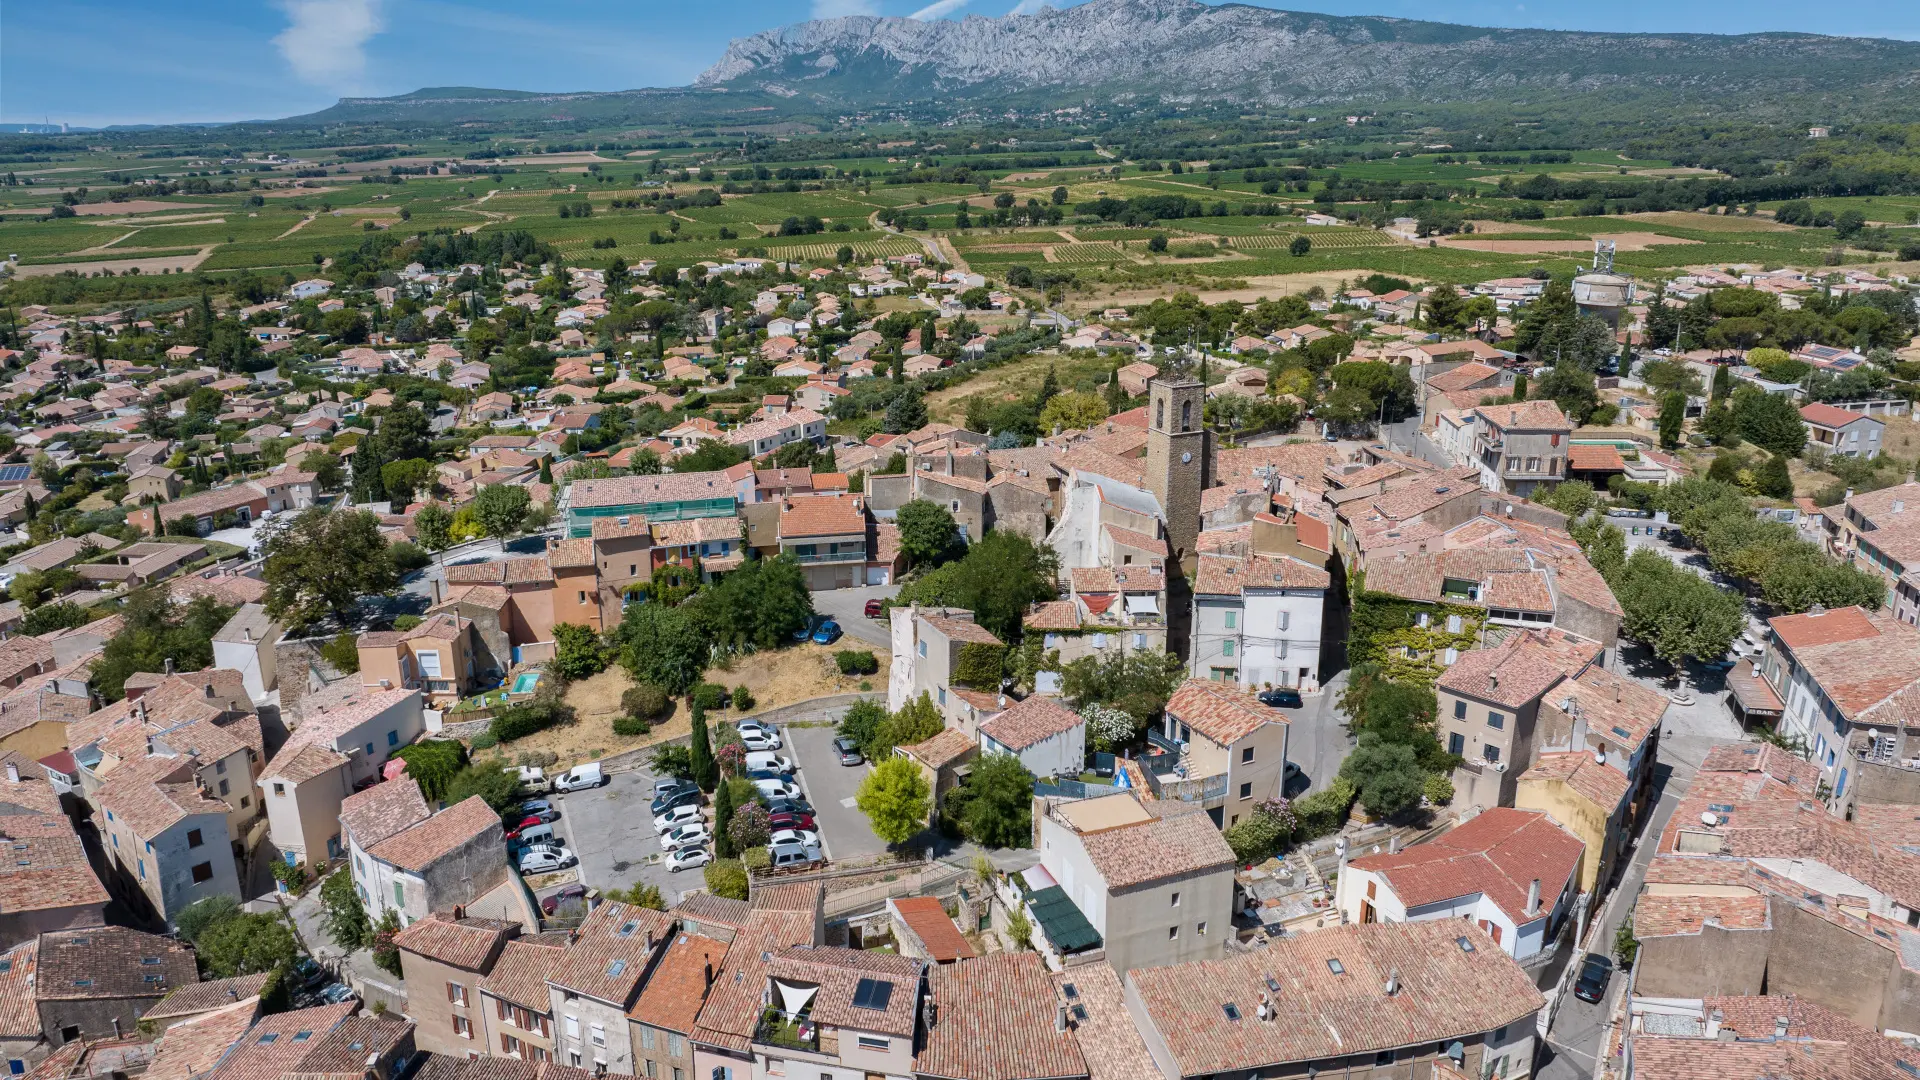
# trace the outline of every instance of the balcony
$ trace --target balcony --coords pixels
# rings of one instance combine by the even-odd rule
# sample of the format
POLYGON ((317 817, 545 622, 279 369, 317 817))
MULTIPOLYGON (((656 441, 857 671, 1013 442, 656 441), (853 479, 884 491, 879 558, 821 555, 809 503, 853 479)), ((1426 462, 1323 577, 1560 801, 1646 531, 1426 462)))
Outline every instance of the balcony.
POLYGON ((791 1014, 770 1008, 765 1010, 755 1029, 753 1043, 815 1053, 820 1052, 820 1027, 806 1014, 791 1014))
POLYGON ((854 547, 844 547, 839 550, 824 552, 802 550, 813 545, 785 548, 781 554, 789 555, 802 564, 814 564, 848 562, 865 562, 868 556, 864 544, 854 547))
POLYGON ((1224 773, 1206 777, 1182 778, 1175 773, 1161 776, 1149 771, 1147 775, 1149 786, 1158 798, 1209 805, 1224 801, 1228 787, 1228 774, 1224 773))

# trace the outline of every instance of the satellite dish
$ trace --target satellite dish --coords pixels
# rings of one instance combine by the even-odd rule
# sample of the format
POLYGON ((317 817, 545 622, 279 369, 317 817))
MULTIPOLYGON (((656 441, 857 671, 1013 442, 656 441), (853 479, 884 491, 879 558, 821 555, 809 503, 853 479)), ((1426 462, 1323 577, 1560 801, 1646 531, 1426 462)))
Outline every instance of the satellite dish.
POLYGON ((1719 825, 1720 821, 1718 817, 1714 812, 1708 811, 1703 811, 1700 816, 1703 823, 1710 827, 1715 827, 1719 825))

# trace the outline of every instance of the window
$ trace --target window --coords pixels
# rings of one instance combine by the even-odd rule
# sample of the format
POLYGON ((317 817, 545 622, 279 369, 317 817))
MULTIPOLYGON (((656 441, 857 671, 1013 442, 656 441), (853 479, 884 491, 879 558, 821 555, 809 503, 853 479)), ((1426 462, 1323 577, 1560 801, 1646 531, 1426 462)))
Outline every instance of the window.
POLYGON ((436 651, 421 651, 414 655, 423 675, 429 678, 439 678, 441 674, 440 654, 436 651))
POLYGON ((684 1038, 678 1034, 669 1033, 668 1040, 668 1047, 669 1055, 673 1057, 685 1057, 685 1051, 684 1038))
POLYGON ((655 1049, 655 1033, 653 1029, 648 1027, 641 1028, 641 1041, 642 1049, 650 1051, 655 1049))
POLYGON ((506 1055, 517 1058, 520 1053, 521 1043, 517 1038, 503 1033, 500 1038, 501 1051, 506 1055))
POLYGON ((946 702, 946 688, 941 686, 938 690, 938 703, 943 706, 946 702))
POLYGON ((137 860, 138 870, 138 875, 141 880, 145 880, 147 875, 146 874, 144 859, 137 860))
POLYGON ((1235 629, 1237 621, 1237 613, 1232 611, 1224 612, 1224 627, 1227 629, 1235 629))
POLYGON ((1483 756, 1486 761, 1492 763, 1497 763, 1500 759, 1500 748, 1496 745, 1488 744, 1483 747, 1483 756))
POLYGON ((578 1039, 580 1034, 579 1021, 577 1017, 573 1016, 565 1016, 565 1033, 568 1038, 574 1039, 578 1039))
POLYGON ((1282 631, 1289 629, 1290 619, 1290 612, 1286 610, 1281 610, 1278 614, 1278 629, 1282 631))
POLYGON ((397 730, 390 730, 387 734, 387 745, 390 747, 396 746, 399 742, 397 730))
POLYGON ((226 773, 226 765, 224 761, 219 761, 215 763, 215 771, 217 775, 226 773))
POLYGON ((242 796, 239 801, 239 806, 244 809, 250 807, 250 796, 242 796))
POLYGON ((1170 906, 1174 907, 1178 907, 1180 903, 1180 893, 1176 891, 1171 894, 1170 901, 1171 901, 1170 906))
POLYGON ((1251 747, 1247 747, 1242 749, 1241 759, 1241 763, 1245 764, 1254 762, 1255 758, 1255 748, 1251 747))
POLYGON ((196 848, 202 846, 203 842, 202 830, 198 829, 193 829, 188 832, 187 837, 189 848, 196 848))
POLYGON ((1532 473, 1536 473, 1540 471, 1540 458, 1536 457, 1528 457, 1526 460, 1526 471, 1532 473))
POLYGON ((1501 713, 1490 711, 1488 715, 1488 726, 1497 729, 1503 729, 1505 717, 1501 713))
POLYGON ((582 1064, 582 1055, 577 1051, 569 1051, 568 1054, 570 1065, 575 1068, 579 1068, 582 1064))
POLYGON ((213 877, 213 870, 210 862, 205 862, 193 866, 191 872, 192 881, 196 884, 208 881, 213 877))
POLYGON ((1197 923, 1196 929, 1198 934, 1204 936, 1207 932, 1207 921, 1201 921, 1197 923))
POLYGON ((1233 657, 1235 652, 1235 643, 1229 640, 1222 643, 1222 655, 1229 658, 1233 657))
POLYGON ((923 658, 927 656, 927 651, 926 642, 923 640, 918 643, 918 655, 923 658))
POLYGON ((1467 712, 1467 707, 1465 702, 1461 700, 1454 701, 1453 714, 1456 719, 1465 719, 1467 712))
POLYGON ((1463 754, 1465 745, 1464 735, 1456 732, 1448 735, 1448 753, 1458 756, 1463 754))
POLYGON ((464 1016, 457 1015, 452 1017, 453 1029, 456 1035, 461 1038, 468 1039, 473 1038, 471 1022, 464 1016))
POLYGON ((218 792, 223 797, 229 795, 229 780, 223 778, 218 781, 218 792))
POLYGON ((1252 788, 1253 786, 1251 782, 1245 782, 1240 785, 1239 798, 1244 800, 1252 798, 1252 788))
POLYGON ((578 594, 577 603, 581 604, 585 604, 586 600, 586 595, 585 591, 579 591, 578 594))
POLYGON ((394 903, 396 907, 404 907, 404 895, 403 882, 396 880, 393 884, 394 903))
POLYGON ((1377 1067, 1389 1066, 1393 1064, 1394 1058, 1394 1050, 1385 1050, 1375 1053, 1374 1065, 1377 1067))
POLYGON ((1168 927, 1168 940, 1174 940, 1178 938, 1178 925, 1168 927))
POLYGON ((467 1005, 467 990, 462 984, 450 981, 446 983, 448 1002, 463 1007, 467 1005))
POLYGON ((274 782, 272 786, 273 788, 273 794, 277 797, 284 797, 287 793, 285 784, 281 782, 274 782))
POLYGON ((117 849, 119 846, 117 833, 110 837, 113 847, 117 849))
POLYGON ((861 1035, 857 1037, 857 1042, 860 1048, 872 1050, 885 1051, 890 1048, 890 1040, 886 1039, 861 1035))
POLYGON ((1136 632, 1133 636, 1133 647, 1137 650, 1146 648, 1146 634, 1136 632))
POLYGON ((652 1059, 647 1059, 645 1063, 645 1075, 650 1078, 658 1078, 658 1069, 657 1062, 652 1059))
POLYGON ((590 1040, 593 1045, 598 1046, 606 1046, 605 1031, 603 1025, 596 1023, 590 1025, 590 1040))

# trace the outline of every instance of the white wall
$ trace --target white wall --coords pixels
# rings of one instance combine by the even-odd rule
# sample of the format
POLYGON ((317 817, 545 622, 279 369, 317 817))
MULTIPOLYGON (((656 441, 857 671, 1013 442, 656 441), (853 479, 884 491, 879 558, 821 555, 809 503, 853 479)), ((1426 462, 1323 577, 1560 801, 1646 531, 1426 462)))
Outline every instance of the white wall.
POLYGON ((1240 686, 1251 689, 1267 685, 1294 686, 1310 692, 1318 689, 1319 658, 1325 591, 1316 589, 1263 590, 1245 589, 1241 636, 1240 686), (1302 668, 1307 669, 1304 679, 1299 672, 1302 668))
POLYGON ((264 699, 269 692, 277 688, 276 654, 272 643, 265 638, 254 642, 229 642, 217 640, 213 642, 214 668, 237 670, 242 673, 245 687, 251 699, 257 703, 264 699))
POLYGON ((985 735, 981 736, 982 752, 987 754, 998 753, 1013 753, 1029 771, 1037 777, 1044 777, 1059 773, 1070 772, 1076 775, 1085 767, 1085 726, 1083 722, 1065 732, 1040 741, 1018 752, 1012 751, 985 735))
POLYGON ((1087 855, 1078 834, 1049 816, 1040 815, 1041 864, 1062 888, 1094 928, 1105 938, 1107 929, 1106 890, 1104 879, 1087 855))

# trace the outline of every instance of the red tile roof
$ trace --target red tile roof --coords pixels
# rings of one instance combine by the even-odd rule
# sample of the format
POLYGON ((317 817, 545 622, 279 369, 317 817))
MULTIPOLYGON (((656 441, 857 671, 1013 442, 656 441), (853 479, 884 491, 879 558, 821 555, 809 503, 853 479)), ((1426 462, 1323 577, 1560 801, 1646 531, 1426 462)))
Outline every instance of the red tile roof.
POLYGON ((1269 723, 1288 724, 1288 718, 1284 713, 1260 704, 1255 695, 1221 683, 1200 679, 1189 679, 1178 688, 1167 703, 1166 712, 1196 732, 1223 746, 1230 746, 1269 723))
POLYGON ((942 964, 975 956, 973 948, 944 910, 938 898, 927 896, 893 898, 888 902, 900 919, 919 938, 934 961, 942 964))
POLYGON ((1405 906, 1411 908, 1479 894, 1498 906, 1518 924, 1551 914, 1563 889, 1572 885, 1585 845, 1554 823, 1544 812, 1498 807, 1486 810, 1468 822, 1428 842, 1391 854, 1371 855, 1351 860, 1350 866, 1382 875, 1405 906), (1525 911, 1530 882, 1540 881, 1540 911, 1531 917, 1525 911))
POLYGON ((918 1076, 955 1080, 1047 1080, 1088 1075, 1089 1069, 1073 1033, 1055 1028, 1055 1007, 1063 998, 1037 953, 1000 953, 936 967, 929 975, 928 992, 935 1006, 914 1071, 918 1076))
POLYGON ((979 728, 981 733, 1015 753, 1084 725, 1084 721, 1078 714, 1051 698, 1033 695, 1011 706, 979 728))
POLYGON ((1852 412, 1826 403, 1816 402, 1802 406, 1799 411, 1803 420, 1814 425, 1829 428, 1843 428, 1852 423, 1867 418, 1864 414, 1852 412))
POLYGON ((643 990, 628 1013, 631 1019, 656 1028, 685 1035, 691 1033, 706 999, 710 979, 719 976, 728 948, 727 942, 697 934, 679 933, 666 949, 643 990))

